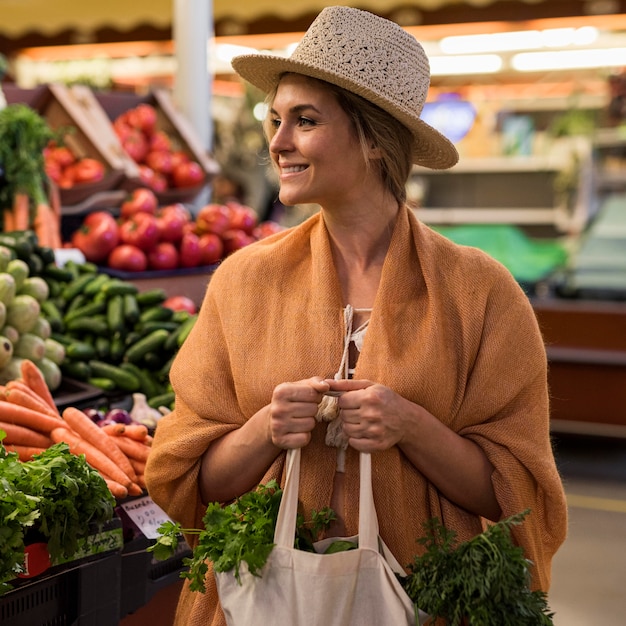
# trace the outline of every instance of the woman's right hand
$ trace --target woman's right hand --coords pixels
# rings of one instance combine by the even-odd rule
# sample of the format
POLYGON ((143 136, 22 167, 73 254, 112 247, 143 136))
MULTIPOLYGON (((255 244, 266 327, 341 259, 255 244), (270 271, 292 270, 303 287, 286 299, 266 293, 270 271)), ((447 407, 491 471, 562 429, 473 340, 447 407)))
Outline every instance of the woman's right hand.
POLYGON ((315 416, 324 394, 329 388, 329 384, 320 377, 314 377, 309 379, 293 382, 282 383, 275 387, 269 407, 269 431, 272 443, 281 449, 300 448, 306 446, 311 438, 311 433, 316 424, 315 416))

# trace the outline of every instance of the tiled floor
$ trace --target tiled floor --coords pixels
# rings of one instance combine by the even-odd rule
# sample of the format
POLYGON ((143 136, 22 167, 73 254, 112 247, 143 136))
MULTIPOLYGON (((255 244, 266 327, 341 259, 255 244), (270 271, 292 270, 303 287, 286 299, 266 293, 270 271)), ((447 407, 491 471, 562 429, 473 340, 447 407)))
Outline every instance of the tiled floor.
POLYGON ((554 560, 552 586, 549 596, 550 607, 555 613, 554 626, 590 626, 594 624, 605 626, 626 626, 626 441, 599 441, 580 438, 576 441, 557 442, 557 456, 565 484, 569 507, 569 536, 554 560))

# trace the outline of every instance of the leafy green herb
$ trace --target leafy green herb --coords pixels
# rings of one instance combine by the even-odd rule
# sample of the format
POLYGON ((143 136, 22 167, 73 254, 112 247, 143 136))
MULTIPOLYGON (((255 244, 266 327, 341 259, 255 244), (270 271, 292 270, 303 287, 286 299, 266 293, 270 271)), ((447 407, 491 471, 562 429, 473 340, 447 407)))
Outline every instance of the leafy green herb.
POLYGON ((79 540, 88 537, 92 531, 91 524, 101 525, 114 517, 115 500, 100 474, 86 462, 84 457, 70 453, 67 443, 57 443, 36 456, 30 461, 22 464, 24 470, 16 483, 16 487, 25 493, 39 497, 39 508, 38 529, 48 540, 48 550, 52 561, 58 558, 68 558, 77 550, 79 540))
POLYGON ((79 540, 89 536, 92 531, 92 524, 101 525, 113 518, 115 501, 106 484, 98 472, 89 466, 84 457, 71 454, 66 443, 55 444, 28 462, 20 462, 17 453, 7 451, 2 442, 6 434, 0 430, 0 595, 12 587, 7 583, 24 569, 24 535, 28 527, 35 526, 48 541, 47 546, 52 561, 70 558, 79 548, 79 540))
POLYGON ((427 535, 417 541, 426 548, 423 555, 416 557, 409 566, 410 572, 401 582, 412 601, 432 618, 445 618, 450 626, 459 626, 464 623, 473 626, 548 626, 553 624, 552 615, 548 610, 546 594, 540 591, 529 591, 531 562, 524 557, 523 549, 513 543, 511 536, 511 526, 520 524, 529 511, 527 510, 490 526, 482 533, 465 542, 457 545, 455 532, 445 528, 437 518, 430 519, 424 526, 427 535))
MULTIPOLYGON (((182 534, 198 535, 198 543, 191 556, 182 561, 189 569, 180 575, 191 580, 190 589, 205 592, 204 580, 208 569, 207 561, 212 561, 216 572, 233 571, 236 578, 240 581, 239 567, 245 561, 251 574, 258 576, 274 546, 274 533, 282 492, 277 482, 273 480, 265 485, 261 485, 255 490, 245 494, 227 506, 216 503, 209 504, 203 517, 204 529, 183 529, 180 524, 168 521, 159 526, 157 542, 147 549, 159 560, 167 559, 175 553, 182 534)), ((316 535, 329 525, 335 516, 331 509, 325 508, 318 512, 313 510, 311 522, 305 522, 302 516, 298 516, 296 547, 312 550, 316 535)))
MULTIPOLYGON (((8 582, 24 571, 24 534, 26 529, 34 524, 39 515, 37 508, 40 498, 23 493, 14 485, 21 475, 23 464, 19 461, 17 453, 8 453, 2 444, 0 446, 0 595, 11 589, 8 582)), ((0 431, 0 440, 5 436, 4 431, 0 431)))

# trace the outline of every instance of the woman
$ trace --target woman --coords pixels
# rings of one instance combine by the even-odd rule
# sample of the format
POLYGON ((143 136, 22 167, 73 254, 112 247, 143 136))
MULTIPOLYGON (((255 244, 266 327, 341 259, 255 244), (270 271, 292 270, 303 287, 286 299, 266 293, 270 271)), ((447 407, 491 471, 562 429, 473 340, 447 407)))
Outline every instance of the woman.
MULTIPOLYGON (((421 224, 405 203, 405 184, 414 163, 433 168, 450 168, 458 158, 453 144, 419 118, 429 85, 428 61, 420 45, 398 25, 363 11, 342 7, 324 8, 289 60, 256 54, 237 57, 232 64, 241 76, 270 94, 266 128, 272 161, 278 172, 282 204, 318 203, 321 211, 299 226, 247 247, 226 259, 212 277, 196 324, 174 363, 170 376, 176 393, 176 410, 159 423, 146 474, 151 497, 185 527, 199 527, 207 502, 227 502, 273 477, 281 480, 286 448, 302 448, 301 499, 306 513, 330 504, 338 516, 336 533, 356 534, 358 523, 358 452, 372 452, 373 486, 381 537, 402 565, 412 562, 425 521, 436 515, 463 540, 481 531, 484 523, 530 508, 532 512, 514 534, 533 563, 533 588, 549 589, 551 558, 565 537, 566 515, 564 496, 550 444, 545 352, 533 311, 525 295, 505 268, 480 251, 455 245, 421 224)), ((211 576, 206 595, 182 592, 177 624, 224 624, 211 576)))

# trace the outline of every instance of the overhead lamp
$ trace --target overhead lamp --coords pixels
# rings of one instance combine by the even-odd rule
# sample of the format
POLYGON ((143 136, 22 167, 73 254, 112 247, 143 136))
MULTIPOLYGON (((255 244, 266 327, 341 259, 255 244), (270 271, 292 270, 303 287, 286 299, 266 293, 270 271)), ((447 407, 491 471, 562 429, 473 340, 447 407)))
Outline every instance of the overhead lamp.
POLYGON ((439 44, 441 51, 447 54, 473 54, 478 53, 541 49, 547 47, 564 47, 574 45, 588 45, 594 42, 598 37, 598 29, 591 27, 583 27, 579 28, 560 28, 541 30, 515 31, 498 33, 444 37, 439 44))
POLYGON ((511 66, 516 70, 522 72, 602 68, 611 67, 620 67, 626 65, 626 48, 618 48, 567 50, 543 52, 530 52, 515 54, 511 60, 511 66))
POLYGON ((432 76, 497 73, 502 67, 502 60, 500 56, 493 54, 487 55, 447 56, 434 56, 430 57, 430 70, 432 76))

